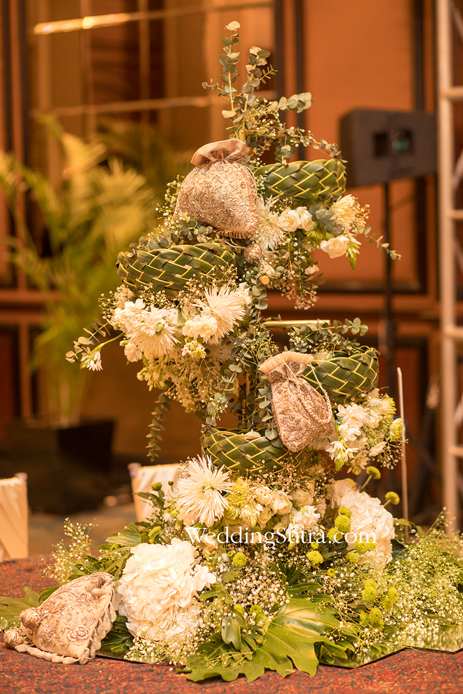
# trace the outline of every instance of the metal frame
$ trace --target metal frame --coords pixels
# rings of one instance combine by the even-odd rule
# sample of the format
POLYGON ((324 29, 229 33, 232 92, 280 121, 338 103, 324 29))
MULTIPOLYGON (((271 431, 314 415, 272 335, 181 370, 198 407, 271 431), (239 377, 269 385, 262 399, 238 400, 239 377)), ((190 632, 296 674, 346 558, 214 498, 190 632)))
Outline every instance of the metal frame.
POLYGON ((457 433, 455 423, 455 414, 457 399, 457 380, 456 343, 463 340, 463 328, 457 326, 456 315, 455 227, 454 221, 463 219, 463 209, 454 209, 454 201, 452 181, 454 168, 454 123, 452 102, 463 101, 463 87, 453 85, 452 70, 453 47, 452 42, 452 0, 437 0, 437 53, 438 85, 439 209, 440 292, 441 296, 441 327, 442 333, 441 356, 441 424, 443 479, 443 500, 450 520, 453 525, 458 514, 458 458, 463 457, 463 446, 457 444, 457 433))

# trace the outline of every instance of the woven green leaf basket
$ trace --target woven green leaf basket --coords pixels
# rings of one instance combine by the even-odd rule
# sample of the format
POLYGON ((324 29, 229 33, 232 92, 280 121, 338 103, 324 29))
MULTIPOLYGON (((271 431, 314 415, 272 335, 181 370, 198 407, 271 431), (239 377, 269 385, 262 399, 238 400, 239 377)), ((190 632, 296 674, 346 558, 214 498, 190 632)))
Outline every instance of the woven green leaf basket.
POLYGON ((327 360, 315 360, 308 365, 302 376, 306 380, 316 389, 321 392, 320 384, 328 394, 331 401, 337 404, 343 404, 347 401, 364 395, 377 386, 378 376, 378 353, 373 347, 362 347, 349 355, 343 352, 336 352, 332 358, 327 360))
POLYGON ((201 437, 201 444, 204 454, 211 456, 213 464, 217 466, 223 466, 231 471, 236 471, 242 474, 256 474, 281 470, 288 461, 298 467, 306 458, 306 453, 304 449, 295 454, 291 452, 279 442, 279 447, 276 446, 264 436, 257 432, 246 432, 235 430, 229 430, 217 428, 211 428, 201 437))
POLYGON ((175 296, 178 291, 182 290, 190 279, 198 277, 205 278, 219 278, 223 277, 228 267, 236 262, 235 255, 218 243, 204 243, 202 244, 173 246, 167 249, 141 250, 119 254, 118 261, 118 273, 125 285, 131 289, 138 291, 150 287, 156 291, 164 290, 168 295, 175 296))
POLYGON ((306 205, 319 203, 328 204, 336 201, 345 191, 346 184, 345 167, 341 162, 334 159, 321 159, 313 161, 297 161, 285 165, 278 163, 264 166, 256 169, 255 176, 265 176, 265 195, 277 198, 289 197, 303 201, 306 205))

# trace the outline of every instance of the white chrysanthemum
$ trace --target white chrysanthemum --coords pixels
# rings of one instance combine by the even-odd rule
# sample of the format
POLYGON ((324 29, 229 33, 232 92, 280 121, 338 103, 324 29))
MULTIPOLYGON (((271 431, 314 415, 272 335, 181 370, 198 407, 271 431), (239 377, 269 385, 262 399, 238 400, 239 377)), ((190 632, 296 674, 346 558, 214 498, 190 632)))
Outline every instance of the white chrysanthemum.
POLYGON ((210 456, 201 456, 196 459, 190 460, 186 471, 188 476, 181 478, 178 482, 177 502, 180 507, 179 520, 188 520, 188 525, 197 522, 203 523, 210 528, 215 522, 221 518, 228 505, 222 494, 230 489, 229 472, 223 469, 213 468, 210 456))
POLYGON ((202 310, 203 315, 211 317, 215 319, 217 323, 217 329, 213 338, 211 341, 216 343, 231 331, 236 324, 243 319, 246 311, 247 300, 247 296, 241 287, 235 290, 225 286, 219 288, 213 287, 205 291, 205 299, 197 301, 197 304, 202 310))
MULTIPOLYGON (((332 500, 332 504, 335 508, 348 507, 352 513, 350 518, 351 524, 351 532, 355 534, 357 540, 365 542, 370 541, 376 542, 376 550, 372 555, 374 563, 379 567, 385 566, 392 552, 391 541, 395 535, 393 524, 393 516, 384 508, 379 499, 370 496, 365 492, 360 492, 355 489, 355 484, 350 480, 335 481, 332 486, 330 495, 332 500)), ((369 561, 369 553, 360 559, 369 561)), ((355 542, 348 542, 351 550, 354 546, 355 542)))
POLYGON ((201 314, 187 320, 183 326, 182 331, 185 336, 193 338, 195 340, 202 338, 206 342, 216 335, 218 327, 217 321, 213 316, 201 314))
POLYGON ((175 335, 177 329, 178 315, 176 310, 161 310, 151 306, 149 311, 144 311, 141 315, 141 319, 136 327, 128 336, 135 345, 144 353, 147 358, 159 358, 172 351, 178 341, 175 335))
POLYGON ((279 244, 285 236, 285 231, 280 224, 278 216, 271 210, 272 204, 272 200, 265 202, 259 197, 258 202, 259 225, 257 230, 251 239, 258 244, 264 251, 270 250, 274 250, 279 244))
POLYGON ((116 309, 111 324, 124 332, 134 346, 149 359, 161 357, 170 352, 178 341, 175 335, 177 330, 178 314, 176 310, 159 309, 153 306, 147 309, 142 299, 137 299, 136 302, 126 302, 123 309, 116 309))
POLYGON ((131 549, 132 555, 127 562, 121 578, 116 587, 116 608, 120 614, 127 617, 127 627, 132 635, 148 638, 157 641, 174 642, 186 632, 194 633, 197 629, 201 608, 197 596, 204 589, 216 581, 215 575, 210 573, 207 567, 196 563, 194 546, 189 542, 174 538, 170 545, 150 544, 142 543, 131 549))
POLYGON ((343 234, 339 236, 330 238, 332 239, 322 241, 320 245, 321 250, 327 253, 331 259, 343 256, 346 252, 350 239, 349 237, 343 234))
POLYGON ((355 197, 353 195, 349 194, 336 201, 330 208, 336 215, 338 219, 346 230, 350 229, 355 221, 359 204, 355 197))

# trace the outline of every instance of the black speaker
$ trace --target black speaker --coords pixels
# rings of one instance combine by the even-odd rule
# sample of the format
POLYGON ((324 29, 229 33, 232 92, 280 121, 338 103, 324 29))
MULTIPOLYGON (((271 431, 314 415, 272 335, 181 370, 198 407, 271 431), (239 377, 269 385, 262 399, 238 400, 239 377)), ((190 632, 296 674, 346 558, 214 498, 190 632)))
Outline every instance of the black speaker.
POLYGON ((405 112, 371 109, 355 109, 342 117, 340 121, 340 146, 344 159, 348 160, 347 173, 347 187, 354 187, 382 183, 401 178, 418 178, 437 171, 436 142, 436 115, 418 111, 405 112))

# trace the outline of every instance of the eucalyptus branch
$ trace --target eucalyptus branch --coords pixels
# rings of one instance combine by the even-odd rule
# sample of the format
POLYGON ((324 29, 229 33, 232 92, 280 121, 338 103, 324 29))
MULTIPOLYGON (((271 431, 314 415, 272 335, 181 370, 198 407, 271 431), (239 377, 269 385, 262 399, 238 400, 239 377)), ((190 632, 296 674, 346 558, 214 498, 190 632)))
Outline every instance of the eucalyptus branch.
POLYGON ((157 400, 155 408, 152 414, 153 419, 151 423, 149 432, 147 435, 148 443, 147 447, 149 456, 152 462, 158 457, 160 448, 159 443, 162 439, 161 431, 164 431, 163 423, 166 421, 167 413, 171 408, 169 392, 165 392, 160 394, 157 400))

